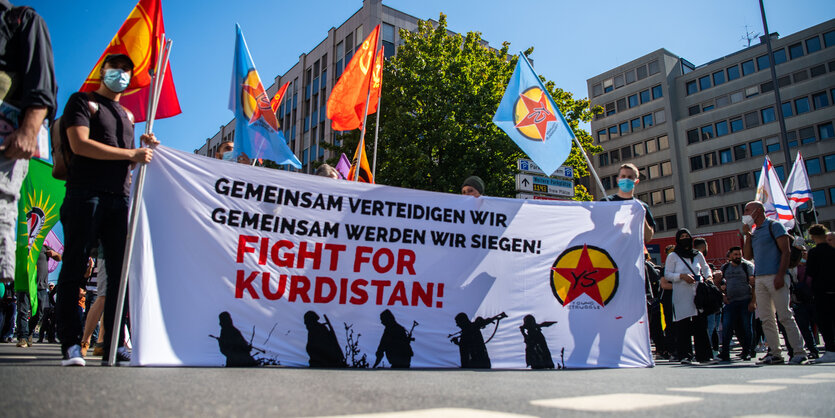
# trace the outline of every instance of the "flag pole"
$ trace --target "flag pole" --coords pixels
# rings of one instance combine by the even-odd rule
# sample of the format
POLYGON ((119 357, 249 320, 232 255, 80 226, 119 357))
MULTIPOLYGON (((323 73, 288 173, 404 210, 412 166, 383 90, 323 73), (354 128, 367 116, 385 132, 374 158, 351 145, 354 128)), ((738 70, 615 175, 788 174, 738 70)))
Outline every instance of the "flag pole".
MULTIPOLYGON (((353 181, 358 181, 359 174, 360 168, 361 170, 362 155, 364 151, 364 137, 366 132, 368 104, 370 98, 372 73, 371 75, 370 73, 368 81, 369 84, 364 109, 364 115, 361 130, 360 147, 358 145, 357 164, 353 181)), ((373 48, 374 54, 372 57, 372 63, 376 62, 376 55, 378 51, 378 45, 380 41, 380 36, 378 35, 377 42, 373 48)), ((371 70, 373 73, 373 66, 371 70)))
MULTIPOLYGON (((133 244, 137 226, 140 202, 144 187, 146 163, 140 163, 137 174, 137 180, 135 185, 129 218, 128 230, 116 304, 116 310, 113 320, 113 327, 111 333, 110 350, 108 354, 107 365, 112 367, 116 362, 118 344, 121 327, 121 319, 124 309, 130 265, 132 260, 133 244)), ((150 111, 147 115, 145 133, 151 135, 161 88, 165 75, 164 68, 167 67, 172 41, 166 39, 162 33, 160 42, 164 47, 159 55, 149 88, 149 107, 150 111)))
MULTIPOLYGON (((380 114, 382 94, 379 95, 377 105, 374 141, 374 149, 372 167, 372 175, 376 180, 376 166, 377 152, 378 138, 380 118, 380 114)), ((382 78, 381 81, 382 84, 382 78)), ((370 93, 370 87, 369 90, 370 93)))

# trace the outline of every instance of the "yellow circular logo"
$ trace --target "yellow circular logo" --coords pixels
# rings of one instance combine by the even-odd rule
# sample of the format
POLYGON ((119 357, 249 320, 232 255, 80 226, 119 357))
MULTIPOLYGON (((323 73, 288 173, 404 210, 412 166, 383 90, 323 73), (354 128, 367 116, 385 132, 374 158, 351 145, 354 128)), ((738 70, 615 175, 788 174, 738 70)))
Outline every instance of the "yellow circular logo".
POLYGON ((570 303, 584 294, 601 306, 605 306, 611 301, 617 290, 619 281, 619 275, 617 266, 611 256, 605 250, 594 246, 584 245, 570 248, 564 251, 555 261, 550 273, 550 282, 553 293, 557 300, 564 306, 570 303))
POLYGON ((519 95, 514 106, 514 120, 515 126, 520 133, 528 139, 538 141, 544 141, 547 139, 548 127, 548 122, 554 122, 557 120, 555 111, 546 93, 542 91, 539 87, 531 87, 519 95))

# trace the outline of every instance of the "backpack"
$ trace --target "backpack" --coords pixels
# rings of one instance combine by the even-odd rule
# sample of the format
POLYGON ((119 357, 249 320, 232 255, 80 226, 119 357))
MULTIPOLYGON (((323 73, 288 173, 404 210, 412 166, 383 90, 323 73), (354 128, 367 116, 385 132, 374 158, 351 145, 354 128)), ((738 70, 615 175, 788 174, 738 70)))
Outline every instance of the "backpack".
MULTIPOLYGON (((790 247, 790 257, 789 268, 795 267, 799 264, 802 257, 802 251, 794 246, 793 243, 796 237, 792 235, 788 230, 787 235, 789 239, 790 247)), ((776 222, 769 219, 768 229, 770 234, 776 245, 777 245, 777 241, 772 229, 773 222, 776 222)))
MULTIPOLYGON (((58 117, 53 123, 50 130, 50 139, 53 157, 53 166, 52 175, 55 179, 62 180, 67 180, 68 171, 70 163, 74 154, 69 143, 68 136, 64 134, 65 129, 62 125, 61 121, 62 117, 58 117)), ((96 115, 99 109, 99 103, 93 99, 92 93, 87 92, 88 106, 91 118, 96 115)), ((134 123, 134 115, 128 109, 123 108, 131 122, 134 123)))

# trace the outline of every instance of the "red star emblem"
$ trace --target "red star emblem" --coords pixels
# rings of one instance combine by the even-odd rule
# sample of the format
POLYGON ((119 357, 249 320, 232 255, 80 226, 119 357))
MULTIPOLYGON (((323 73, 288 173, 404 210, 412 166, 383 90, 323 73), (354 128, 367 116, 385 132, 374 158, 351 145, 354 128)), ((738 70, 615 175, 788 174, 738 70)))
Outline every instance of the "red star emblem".
POLYGON ((587 246, 585 244, 576 268, 553 268, 551 269, 569 281, 571 285, 563 303, 566 305, 581 295, 586 294, 600 305, 604 306, 604 301, 600 293, 599 282, 605 279, 617 271, 617 268, 607 268, 595 266, 592 262, 589 255, 587 246))
POLYGON ((539 101, 534 101, 524 94, 520 94, 520 98, 526 107, 528 114, 514 126, 517 128, 533 125, 537 128, 540 139, 544 142, 548 122, 557 120, 554 114, 549 109, 548 99, 544 93, 540 91, 541 95, 539 101))

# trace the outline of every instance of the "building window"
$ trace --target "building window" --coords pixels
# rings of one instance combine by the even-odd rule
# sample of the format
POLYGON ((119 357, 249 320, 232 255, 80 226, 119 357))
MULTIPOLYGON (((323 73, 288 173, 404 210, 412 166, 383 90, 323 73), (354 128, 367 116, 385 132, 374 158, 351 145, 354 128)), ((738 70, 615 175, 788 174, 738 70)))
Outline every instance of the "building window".
POLYGON ((783 102, 781 107, 783 115, 784 118, 793 116, 792 105, 791 107, 791 102, 783 102))
POLYGON ((801 114, 811 111, 810 104, 808 97, 803 97, 798 99, 794 100, 795 106, 796 114, 800 115, 801 114))
POLYGON ((635 94, 627 97, 627 99, 629 107, 630 108, 638 106, 639 102, 638 103, 638 98, 637 94, 635 94))
POLYGON ((710 76, 703 76, 698 79, 700 90, 704 90, 710 88, 711 86, 710 76))
POLYGON ((689 117, 697 114, 701 112, 701 108, 699 105, 695 105, 688 108, 689 117))
POLYGON ((621 98, 616 101, 616 104, 617 112, 622 112, 626 110, 627 109, 626 104, 626 100, 625 98, 621 98))
POLYGON ((705 112, 712 110, 714 109, 713 101, 712 101, 702 104, 702 111, 705 112))
POLYGON ((835 154, 831 154, 824 157, 824 161, 825 171, 827 172, 831 172, 835 171, 835 154))
POLYGON ((635 70, 631 70, 625 73, 625 75, 626 83, 629 84, 634 83, 636 80, 636 75, 635 70))
POLYGON ((727 72, 728 78, 727 76, 728 81, 731 81, 739 78, 740 76, 739 68, 738 66, 732 66, 734 67, 729 67, 727 68, 727 72))
POLYGON ((773 83, 770 81, 760 85, 760 89, 761 93, 765 93, 768 92, 773 91, 773 83))
POLYGON ((825 190, 821 189, 822 190, 813 190, 811 194, 812 194, 812 200, 816 208, 823 207, 828 205, 826 198, 825 190))
POLYGON ((714 137, 713 127, 712 125, 709 125, 705 126, 700 129, 701 135, 701 140, 703 141, 711 139, 714 137))
POLYGON ((711 152, 704 154, 703 159, 704 157, 704 162, 705 168, 709 168, 717 165, 717 159, 716 152, 711 152))
POLYGON ((717 122, 715 126, 716 130, 716 137, 720 137, 728 134, 728 125, 727 121, 719 121, 721 122, 717 122))
POLYGON ((829 106, 829 100, 826 91, 818 93, 812 95, 812 99, 814 106, 815 110, 821 109, 829 106))
POLYGON ((695 93, 698 92, 698 88, 697 84, 695 80, 686 83, 686 89, 687 95, 690 95, 695 93))
POLYGON ((742 70, 742 75, 745 76, 753 73, 756 71, 755 69, 753 60, 750 60, 746 61, 741 64, 742 70))
POLYGON ((615 89, 619 88, 624 86, 624 79, 623 75, 619 75, 614 77, 614 85, 615 89))
POLYGON ((713 85, 716 86, 723 84, 725 81, 725 76, 723 71, 717 71, 719 72, 715 72, 712 74, 713 80, 713 85))
POLYGON ((829 139, 835 137, 835 130, 833 130, 833 124, 834 123, 831 122, 824 124, 818 126, 819 139, 824 140, 829 139))
POLYGON ((740 90, 740 92, 736 92, 731 94, 730 97, 730 102, 733 103, 737 103, 742 101, 743 99, 743 94, 740 90))
POLYGON ((716 180, 711 180, 707 182, 707 186, 708 194, 709 196, 713 196, 721 194, 720 183, 718 179, 716 180))
POLYGON ((835 46, 835 30, 831 31, 823 34, 825 46, 828 48, 828 47, 835 46))
POLYGON ((803 56, 804 55, 803 50, 801 43, 798 43, 788 46, 790 59, 796 59, 803 56))
POLYGON ((606 116, 614 115, 616 112, 615 108, 615 104, 614 102, 610 102, 605 105, 606 116))
POLYGON ((757 66, 760 71, 769 68, 770 64, 769 63, 769 59, 768 55, 762 55, 762 56, 756 58, 757 64, 757 66))
POLYGON ((821 64, 810 68, 811 77, 817 77, 825 74, 826 72, 826 66, 823 64, 821 64))
POLYGON ((820 174, 822 173, 822 168, 820 162, 821 161, 817 158, 806 159, 805 163, 806 171, 809 176, 820 174))
POLYGON ((664 199, 665 203, 670 203, 675 202, 675 192, 674 188, 666 188, 668 189, 664 189, 664 199))
POLYGON ((667 230, 674 230, 678 229, 677 216, 678 215, 672 214, 674 215, 669 215, 665 217, 664 218, 666 225, 667 230))
POLYGON ((603 129, 605 130, 599 130, 598 133, 598 140, 600 143, 608 141, 607 130, 603 129))
POLYGON ((614 139, 618 137, 618 130, 617 126, 612 126, 608 128, 609 134, 610 139, 614 139))
POLYGON ((745 173, 737 175, 737 186, 739 190, 745 189, 750 187, 750 176, 748 173, 745 173))
POLYGON ((641 104, 651 101, 650 91, 648 90, 644 90, 639 93, 641 104))
POLYGON ((706 188, 704 183, 697 183, 693 185, 694 195, 694 199, 702 198, 707 196, 706 188))
POLYGON ((699 170, 703 168, 702 156, 698 154, 698 156, 691 157, 690 160, 691 171, 695 171, 699 170))
POLYGON ((711 210, 711 214, 712 222, 715 224, 724 223, 725 221, 725 212, 723 208, 717 208, 711 210))
POLYGON ((645 148, 645 146, 643 142, 636 144, 633 145, 633 155, 636 157, 642 156, 646 153, 645 148))
POLYGON ((787 61, 786 53, 785 49, 780 49, 774 50, 773 53, 775 65, 778 65, 787 61))
POLYGON ((652 96, 653 100, 658 99, 663 97, 663 90, 661 85, 659 85, 652 88, 652 96))
POLYGON ((659 191, 654 191, 650 193, 650 195, 651 205, 655 206, 663 203, 663 195, 662 191, 658 190, 659 191))
POLYGON ((699 134, 698 130, 693 129, 695 130, 691 130, 687 131, 687 134, 688 144, 692 144, 698 142, 699 142, 699 134))
POLYGON ((629 126, 628 122, 624 122, 619 124, 619 132, 621 136, 625 135, 629 133, 629 126))
POLYGON ((706 226, 710 224, 710 212, 708 211, 699 211, 701 212, 696 212, 697 227, 698 226, 706 226))
POLYGON ((726 213, 728 222, 736 221, 740 219, 739 214, 739 207, 737 206, 730 206, 725 208, 726 213))
MULTIPOLYGON (((797 136, 802 144, 807 144, 815 142, 816 138, 815 137, 815 132, 813 127, 804 127, 797 131, 797 136)), ((794 141, 796 145, 797 141, 794 141)), ((793 138, 787 138, 790 139, 795 139, 793 138)))
POLYGON ((730 120, 731 131, 732 133, 740 131, 743 129, 743 123, 741 118, 738 118, 730 120))
POLYGON ((722 184, 724 193, 728 193, 736 190, 736 177, 734 176, 730 176, 732 177, 727 177, 722 179, 722 184))
POLYGON ((663 176, 668 176, 672 175, 671 161, 665 161, 660 164, 660 169, 662 177, 663 176))
MULTIPOLYGON (((601 84, 596 84, 592 86, 592 94, 595 98, 596 97, 603 94, 602 88, 601 84)), ((340 65, 339 63, 337 66, 337 75, 341 74, 341 70, 340 65)), ((339 49, 337 49, 337 52, 339 52, 339 49)), ((339 53, 337 56, 339 57, 339 53)))
POLYGON ((623 160, 626 161, 632 158, 632 148, 631 146, 627 146, 620 149, 620 153, 623 160))
POLYGON ((614 164, 620 162, 620 155, 619 150, 614 150, 610 152, 610 160, 612 164, 614 164))
POLYGON ((636 72, 637 70, 637 76, 638 80, 641 80, 647 77, 647 70, 646 66, 639 66, 641 67, 637 67, 636 72))
POLYGON ((599 155, 599 166, 602 167, 609 165, 609 157, 608 153, 604 153, 599 155))
POLYGON ((609 176, 602 178, 601 181, 603 188, 606 189, 606 190, 611 188, 611 180, 609 176))
POLYGON ((715 101, 717 109, 728 105, 729 103, 729 97, 726 95, 722 95, 724 96, 717 97, 715 101))
POLYGON ((747 146, 746 144, 742 144, 734 147, 733 151, 734 155, 734 160, 741 160, 747 158, 747 146))
POLYGON ((759 126, 760 122, 758 113, 756 112, 750 112, 744 115, 745 124, 746 128, 750 128, 754 127, 759 126))
POLYGON ((821 44, 820 40, 821 39, 816 36, 815 37, 805 40, 807 53, 811 54, 811 53, 819 51, 821 48, 821 44))
POLYGON ((634 132, 641 130, 641 122, 640 118, 635 118, 637 119, 632 119, 630 122, 631 127, 631 131, 634 132))
POLYGON ((609 80, 604 80, 603 84, 604 92, 605 93, 607 93, 613 91, 613 80, 611 79, 607 79, 609 80))
POLYGON ((766 149, 768 153, 770 153, 780 151, 780 142, 778 138, 774 137, 772 138, 766 139, 766 149))
POLYGON ((805 69, 803 70, 802 70, 792 74, 792 77, 794 81, 794 83, 798 83, 806 80, 810 77, 805 69))
POLYGON ((646 147, 647 153, 653 153, 658 151, 658 145, 656 140, 654 139, 650 139, 652 140, 648 140, 644 143, 646 147))
POLYGON ((663 135, 658 138, 658 146, 659 150, 669 149, 669 140, 667 135, 663 135))
POLYGON ((652 126, 653 126, 653 115, 651 114, 647 114, 649 115, 645 115, 642 117, 643 123, 644 128, 648 128, 652 126))
POLYGON ((775 111, 774 112, 774 107, 769 107, 761 110, 762 123, 765 124, 770 123, 776 120, 775 111))
POLYGON ((648 166, 648 175, 649 179, 654 179, 662 176, 661 175, 660 165, 656 164, 655 164, 648 166))
POLYGON ((658 59, 653 61, 651 61, 648 65, 649 71, 649 75, 653 75, 659 72, 660 72, 660 67, 658 59))
POLYGON ((382 44, 384 48, 384 58, 387 59, 395 55, 395 28, 392 24, 382 23, 382 44))
POLYGON ((729 163, 733 161, 732 156, 731 150, 729 149, 724 149, 719 151, 719 159, 721 164, 725 164, 729 163))

